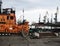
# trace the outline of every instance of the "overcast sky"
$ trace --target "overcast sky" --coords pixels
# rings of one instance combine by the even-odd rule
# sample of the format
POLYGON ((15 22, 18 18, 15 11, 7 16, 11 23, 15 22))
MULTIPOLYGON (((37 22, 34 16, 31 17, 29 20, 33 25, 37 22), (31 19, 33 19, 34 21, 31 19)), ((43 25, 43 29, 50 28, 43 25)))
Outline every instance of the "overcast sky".
MULTIPOLYGON (((2 4, 3 6, 2 6, 3 8, 9 8, 10 7, 10 8, 14 8, 16 10, 16 17, 18 21, 18 18, 22 19, 23 12, 22 11, 24 9, 24 15, 26 20, 30 22, 38 22, 38 19, 39 19, 39 14, 41 14, 41 21, 43 21, 43 16, 45 16, 47 10, 49 14, 48 14, 48 17, 49 19, 51 18, 51 13, 53 15, 53 18, 54 18, 54 13, 56 12, 57 5, 60 8, 60 0, 2 0, 3 1, 3 4, 2 4)), ((60 16, 59 15, 60 15, 60 12, 59 12, 59 14, 58 14, 58 21, 60 21, 59 17, 60 18, 60 16)), ((60 10, 59 11, 60 11, 60 10)))

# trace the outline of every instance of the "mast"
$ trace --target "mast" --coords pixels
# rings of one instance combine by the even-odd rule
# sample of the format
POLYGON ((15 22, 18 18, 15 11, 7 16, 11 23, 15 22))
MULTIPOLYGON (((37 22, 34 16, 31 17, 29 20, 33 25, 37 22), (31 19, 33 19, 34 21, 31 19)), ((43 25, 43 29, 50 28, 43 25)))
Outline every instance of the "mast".
POLYGON ((47 23, 49 23, 49 18, 47 18, 47 23))
POLYGON ((1 13, 1 12, 2 0, 0 0, 0 15, 1 13))
POLYGON ((44 17, 44 23, 48 23, 46 22, 50 19, 47 19, 48 11, 46 11, 46 13, 44 17))
POLYGON ((40 24, 41 15, 40 13, 39 16, 39 22, 40 24))
POLYGON ((53 16, 52 15, 54 14, 51 14, 51 22, 52 24, 52 20, 53 16))
POLYGON ((46 16, 44 16, 44 20, 43 20, 45 24, 46 22, 46 16))
POLYGON ((23 24, 24 22, 24 8, 23 10, 23 24))
MULTIPOLYGON (((53 23, 52 18, 53 18, 53 14, 51 14, 51 24, 53 23)), ((52 25, 51 26, 51 31, 52 29, 52 25)))
POLYGON ((59 8, 57 6, 57 10, 55 14, 55 23, 57 23, 57 17, 59 8))

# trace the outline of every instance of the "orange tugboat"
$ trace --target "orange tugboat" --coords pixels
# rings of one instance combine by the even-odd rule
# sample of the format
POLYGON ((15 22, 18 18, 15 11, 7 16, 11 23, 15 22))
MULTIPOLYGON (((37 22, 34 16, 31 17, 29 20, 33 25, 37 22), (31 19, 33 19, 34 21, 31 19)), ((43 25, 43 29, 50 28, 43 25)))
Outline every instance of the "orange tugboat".
POLYGON ((0 35, 4 35, 13 34, 18 34, 22 33, 23 35, 27 35, 29 31, 29 27, 28 22, 27 22, 23 20, 23 23, 19 24, 16 24, 16 21, 15 10, 14 10, 11 8, 7 8, 3 9, 1 8, 2 2, 1 0, 0 3, 0 35))

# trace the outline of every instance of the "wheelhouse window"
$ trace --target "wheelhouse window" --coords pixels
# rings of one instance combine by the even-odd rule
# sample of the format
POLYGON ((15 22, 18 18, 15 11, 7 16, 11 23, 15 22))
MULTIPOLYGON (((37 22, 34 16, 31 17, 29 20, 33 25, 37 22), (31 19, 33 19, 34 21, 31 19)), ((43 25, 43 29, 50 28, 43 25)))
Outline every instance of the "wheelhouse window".
POLYGON ((0 24, 6 24, 6 22, 0 22, 0 24))
POLYGON ((7 16, 7 20, 9 20, 9 18, 11 17, 7 16))
POLYGON ((9 18, 13 20, 13 16, 9 16, 11 17, 9 18))
POLYGON ((11 20, 9 19, 13 20, 13 16, 7 16, 7 20, 11 20))

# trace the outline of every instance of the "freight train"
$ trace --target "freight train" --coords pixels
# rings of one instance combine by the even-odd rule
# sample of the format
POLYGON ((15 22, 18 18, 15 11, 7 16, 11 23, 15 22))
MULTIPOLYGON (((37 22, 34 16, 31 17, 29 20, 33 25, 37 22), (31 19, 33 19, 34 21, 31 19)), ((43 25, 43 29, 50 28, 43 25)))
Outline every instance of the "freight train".
POLYGON ((1 8, 2 2, 1 0, 0 3, 0 35, 7 35, 14 34, 18 34, 22 33, 23 35, 27 35, 29 31, 29 23, 28 25, 29 22, 22 20, 24 21, 20 24, 21 23, 17 24, 16 25, 16 21, 15 10, 14 10, 11 8, 7 8, 3 9, 1 8))

